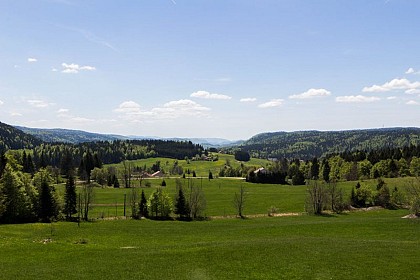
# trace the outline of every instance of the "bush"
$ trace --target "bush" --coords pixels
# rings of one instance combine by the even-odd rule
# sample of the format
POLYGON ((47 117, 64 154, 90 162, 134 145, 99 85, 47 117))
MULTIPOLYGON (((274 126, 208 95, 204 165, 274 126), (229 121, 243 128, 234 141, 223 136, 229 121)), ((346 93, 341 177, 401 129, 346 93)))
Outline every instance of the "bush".
POLYGON ((250 154, 248 152, 244 151, 236 151, 234 157, 235 155, 235 159, 239 161, 244 161, 246 162, 250 160, 250 154))
POLYGON ((307 200, 305 206, 306 212, 310 213, 311 214, 320 215, 325 208, 327 200, 327 193, 326 189, 323 184, 320 184, 316 181, 312 181, 309 186, 307 190, 308 194, 307 196, 307 200))
POLYGON ((273 206, 271 206, 268 210, 268 215, 269 217, 273 217, 277 212, 278 214, 278 210, 279 210, 277 207, 273 206))
POLYGON ((351 205, 355 207, 368 207, 373 205, 374 196, 373 195, 373 191, 367 187, 365 186, 361 186, 360 183, 357 183, 356 187, 352 189, 351 196, 351 205))

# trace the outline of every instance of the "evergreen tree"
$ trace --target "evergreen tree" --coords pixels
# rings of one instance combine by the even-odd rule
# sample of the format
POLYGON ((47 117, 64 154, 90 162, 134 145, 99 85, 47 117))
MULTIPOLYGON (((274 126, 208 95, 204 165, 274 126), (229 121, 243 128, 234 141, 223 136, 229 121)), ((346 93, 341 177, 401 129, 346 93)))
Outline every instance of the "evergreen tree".
POLYGON ((71 153, 70 150, 66 150, 63 155, 61 160, 60 165, 61 174, 67 176, 69 176, 73 171, 73 158, 71 153))
POLYGON ((315 158, 317 157, 313 158, 311 166, 311 179, 313 179, 317 180, 319 176, 319 162, 317 158, 315 158))
POLYGON ((64 214, 66 215, 66 219, 69 220, 72 218, 72 215, 77 213, 77 199, 76 188, 74 180, 74 177, 70 174, 67 179, 65 187, 64 202, 64 214))
POLYGON ((209 175, 208 176, 209 180, 212 180, 213 179, 213 175, 211 171, 209 171, 209 175))
POLYGON ((188 205, 188 204, 185 198, 182 188, 180 188, 178 194, 177 198, 176 196, 175 210, 175 214, 179 215, 179 217, 180 219, 184 219, 188 217, 190 211, 188 205))
POLYGON ((324 159, 323 164, 323 177, 324 181, 329 182, 330 180, 330 179, 329 175, 331 170, 328 160, 324 159))
POLYGON ((7 160, 7 159, 4 152, 0 152, 0 179, 3 175, 3 172, 6 166, 7 160))
POLYGON ((25 193, 24 189, 18 175, 12 169, 9 165, 6 165, 3 176, 0 181, 0 221, 7 223, 15 223, 24 222, 28 220, 30 211, 30 205, 29 200, 25 193))
POLYGON ((34 174, 35 170, 35 165, 32 158, 31 154, 28 154, 27 159, 27 173, 34 174))
POLYGON ((115 188, 119 188, 120 186, 119 181, 115 174, 113 176, 113 187, 115 188))
POLYGON ((39 194, 39 204, 38 215, 39 219, 43 222, 51 222, 51 220, 57 217, 58 213, 58 207, 55 196, 54 197, 55 190, 53 186, 50 186, 51 176, 44 168, 35 174, 34 178, 34 182, 38 190, 39 194))
POLYGON ((40 191, 39 200, 40 209, 39 210, 39 218, 40 218, 42 222, 49 222, 57 216, 56 206, 56 202, 53 195, 53 187, 49 185, 49 184, 46 180, 42 180, 40 191))
POLYGON ((139 216, 147 218, 148 216, 148 211, 147 200, 145 195, 144 190, 142 190, 141 197, 139 205, 139 216))

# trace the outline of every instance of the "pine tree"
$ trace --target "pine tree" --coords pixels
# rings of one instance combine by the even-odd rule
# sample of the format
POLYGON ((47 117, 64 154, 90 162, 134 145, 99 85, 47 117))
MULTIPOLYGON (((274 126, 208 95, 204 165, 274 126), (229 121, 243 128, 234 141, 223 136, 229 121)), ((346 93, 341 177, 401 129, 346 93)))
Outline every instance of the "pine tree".
POLYGON ((120 186, 119 181, 115 174, 113 176, 112 182, 113 180, 113 187, 115 188, 119 188, 120 186))
POLYGON ((16 223, 25 221, 28 216, 29 211, 28 207, 27 198, 22 187, 22 184, 17 174, 12 169, 9 165, 6 165, 3 176, 0 181, 0 221, 7 223, 16 223))
POLYGON ((64 214, 66 215, 66 219, 69 220, 72 218, 72 215, 77 213, 77 199, 76 188, 74 180, 74 177, 70 174, 66 181, 64 199, 64 214))
POLYGON ((41 185, 39 199, 39 203, 40 207, 39 212, 39 218, 40 218, 42 222, 49 222, 57 216, 56 206, 56 202, 54 197, 53 194, 53 187, 51 187, 47 181, 48 180, 42 180, 41 185))
POLYGON ((38 217, 41 221, 45 222, 49 222, 53 219, 57 217, 58 213, 58 206, 55 195, 55 190, 53 186, 50 186, 50 181, 52 180, 51 176, 47 170, 42 169, 36 173, 33 178, 34 184, 39 193, 38 200, 38 217))
POLYGON ((311 178, 317 180, 319 176, 319 162, 317 158, 315 158, 317 157, 313 158, 311 166, 311 178))
POLYGON ((148 212, 147 201, 146 197, 144 193, 144 190, 142 190, 140 203, 139 204, 139 216, 147 218, 148 216, 148 212))
POLYGON ((179 215, 180 220, 181 219, 185 219, 187 217, 188 217, 190 211, 189 210, 188 204, 185 198, 182 188, 180 188, 178 194, 177 198, 176 196, 175 209, 175 214, 179 215))
POLYGON ((331 170, 328 160, 325 159, 324 161, 323 168, 323 177, 324 181, 329 182, 330 180, 330 179, 329 175, 331 170))

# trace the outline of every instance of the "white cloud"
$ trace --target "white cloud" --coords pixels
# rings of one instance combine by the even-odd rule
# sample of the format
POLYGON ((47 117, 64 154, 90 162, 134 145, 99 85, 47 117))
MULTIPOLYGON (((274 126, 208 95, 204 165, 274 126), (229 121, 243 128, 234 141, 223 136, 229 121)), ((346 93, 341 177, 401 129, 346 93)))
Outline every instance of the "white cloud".
POLYGON ((122 103, 121 103, 118 108, 113 111, 116 112, 128 114, 135 114, 140 113, 140 105, 137 103, 133 101, 126 101, 122 103))
POLYGON ((230 96, 214 93, 210 93, 206 91, 198 91, 191 94, 190 97, 202 98, 207 99, 211 99, 226 100, 230 100, 231 98, 230 96))
POLYGON ((184 111, 209 111, 210 109, 199 104, 191 100, 187 99, 180 99, 182 100, 175 101, 171 101, 165 104, 164 103, 164 108, 171 108, 184 111))
POLYGON ((364 92, 385 92, 393 90, 405 90, 406 94, 410 90, 420 88, 420 82, 410 82, 409 80, 405 79, 394 79, 388 82, 387 82, 382 85, 374 85, 369 87, 365 87, 361 90, 364 92))
POLYGON ((49 103, 45 101, 41 100, 37 100, 33 99, 31 100, 27 100, 28 103, 32 106, 36 108, 46 108, 50 106, 55 105, 54 103, 49 103))
POLYGON ((258 105, 259 108, 267 108, 278 107, 282 105, 284 101, 283 99, 272 99, 271 101, 258 105))
POLYGON ((415 72, 413 68, 410 67, 405 73, 407 74, 411 74, 415 72))
POLYGON ((0 106, 4 104, 4 102, 0 100, 0 106))
POLYGON ((81 71, 92 71, 96 70, 96 68, 92 66, 81 66, 77 64, 71 63, 73 64, 62 63, 63 70, 61 71, 62 73, 73 74, 79 73, 81 71))
POLYGON ((53 72, 58 72, 58 69, 57 69, 53 67, 51 70, 53 72))
POLYGON ((210 111, 210 108, 205 107, 191 100, 187 99, 180 99, 182 100, 171 101, 166 103, 161 107, 156 107, 149 110, 142 110, 139 104, 133 101, 127 101, 120 104, 118 108, 114 109, 114 112, 121 113, 120 117, 125 120, 130 121, 137 122, 147 120, 175 119, 184 116, 193 116, 198 117, 207 116, 207 112, 210 111))
POLYGON ((418 89, 411 89, 404 91, 408 94, 420 94, 420 88, 418 89))
POLYGON ((420 105, 420 103, 416 101, 412 100, 409 101, 405 104, 410 105, 420 105))
POLYGON ((394 100, 398 98, 395 96, 391 96, 386 98, 388 99, 386 100, 394 100))
POLYGON ((10 114, 10 116, 15 117, 19 117, 23 116, 21 113, 13 112, 10 114))
POLYGON ((58 110, 57 109, 57 113, 68 113, 69 111, 69 109, 61 108, 58 110))
POLYGON ((290 99, 309 99, 319 97, 331 96, 331 92, 325 89, 316 89, 312 88, 307 91, 299 94, 289 96, 290 99))
POLYGON ((39 61, 35 58, 28 58, 27 61, 29 63, 33 63, 39 61))
POLYGON ((377 97, 371 97, 359 95, 356 96, 352 95, 350 96, 344 96, 336 97, 336 102, 343 103, 369 103, 373 102, 378 101, 381 99, 377 97))
POLYGON ((416 71, 414 68, 410 67, 405 73, 406 74, 416 74, 416 75, 420 74, 420 71, 416 71))
POLYGON ((243 98, 239 100, 241 101, 239 102, 254 102, 258 99, 256 98, 243 98))

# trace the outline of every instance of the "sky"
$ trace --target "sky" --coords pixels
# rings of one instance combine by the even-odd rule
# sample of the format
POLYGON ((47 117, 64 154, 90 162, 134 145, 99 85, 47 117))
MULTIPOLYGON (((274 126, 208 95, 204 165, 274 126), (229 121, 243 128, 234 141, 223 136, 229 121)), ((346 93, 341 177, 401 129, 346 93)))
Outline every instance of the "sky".
POLYGON ((0 122, 30 127, 78 129, 92 132, 127 135, 168 137, 215 137, 233 140, 247 139, 258 133, 275 131, 338 130, 390 127, 420 127, 420 0, 341 0, 263 0, 149 0, 127 1, 93 0, 0 0, 0 122))

